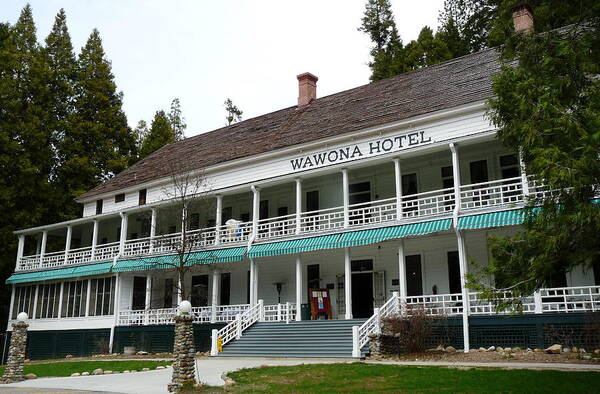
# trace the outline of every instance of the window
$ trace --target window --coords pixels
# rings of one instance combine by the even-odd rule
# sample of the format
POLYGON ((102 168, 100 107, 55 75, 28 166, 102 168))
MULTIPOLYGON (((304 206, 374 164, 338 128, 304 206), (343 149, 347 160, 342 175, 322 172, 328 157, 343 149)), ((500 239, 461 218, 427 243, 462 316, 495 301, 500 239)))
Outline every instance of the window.
POLYGON ((141 205, 145 205, 146 203, 147 189, 143 189, 139 190, 138 200, 138 204, 141 205))
POLYGON ((501 178, 503 179, 514 178, 520 176, 520 171, 519 166, 518 159, 516 154, 500 156, 499 160, 500 164, 501 172, 501 178))
POLYGON ((103 200, 101 199, 96 201, 96 215, 98 215, 102 213, 103 207, 103 200))
POLYGON ((17 286, 15 289, 15 293, 13 309, 13 314, 12 318, 15 319, 20 312, 26 312, 31 318, 33 315, 33 308, 35 293, 35 285, 31 285, 29 286, 17 286))
POLYGON ((231 273, 222 273, 220 276, 220 305, 229 305, 230 303, 231 278, 231 273))
POLYGON ((125 201, 125 195, 126 194, 123 193, 115 195, 115 203, 120 203, 125 201))
POLYGON ((85 310, 87 294, 87 280, 82 280, 78 281, 64 282, 61 317, 81 317, 85 316, 85 310))
POLYGON ((113 315, 114 311, 115 279, 115 277, 92 279, 90 286, 90 293, 89 316, 113 315))
POLYGON ((60 284, 55 283, 49 284, 39 285, 38 292, 38 298, 37 305, 36 318, 58 318, 58 311, 60 295, 60 284))
POLYGON ((174 283, 172 278, 168 278, 166 279, 165 280, 165 285, 163 301, 163 307, 166 308, 171 308, 173 305, 173 291, 174 283))
POLYGON ((138 310, 145 309, 146 287, 146 277, 138 277, 134 277, 133 285, 132 308, 134 310, 138 310))

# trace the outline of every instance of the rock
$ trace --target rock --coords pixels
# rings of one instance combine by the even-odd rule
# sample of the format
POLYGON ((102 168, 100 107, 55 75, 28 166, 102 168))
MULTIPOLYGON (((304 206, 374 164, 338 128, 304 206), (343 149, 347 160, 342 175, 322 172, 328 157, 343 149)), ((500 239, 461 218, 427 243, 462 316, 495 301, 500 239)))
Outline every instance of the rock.
POLYGON ((455 353, 457 351, 454 347, 450 346, 449 346, 445 348, 445 352, 450 353, 455 353))
POLYGON ((565 353, 571 353, 571 348, 567 347, 566 347, 562 349, 562 352, 565 353))
POLYGON ((88 372, 83 372, 82 371, 81 376, 88 376, 91 374, 88 372))
POLYGON ((148 371, 151 369, 149 368, 143 368, 142 371, 148 371))
POLYGON ((165 369, 165 367, 163 366, 158 366, 156 367, 157 371, 159 369, 165 369))
POLYGON ((82 375, 81 374, 76 372, 77 373, 73 373, 69 376, 73 377, 77 377, 82 375))
POLYGON ((560 354, 562 350, 562 345, 558 344, 555 344, 545 349, 546 354, 547 353, 552 354, 560 354))
POLYGON ((487 349, 488 352, 495 351, 496 347, 495 349, 495 346, 491 346, 488 348, 487 349))
POLYGON ((103 372, 103 374, 108 375, 113 374, 113 371, 109 370, 107 370, 103 372))
POLYGON ((70 358, 73 358, 73 355, 69 354, 64 357, 68 359, 70 358))
POLYGON ((140 355, 148 355, 149 353, 145 351, 139 351, 135 354, 140 355))
POLYGON ((37 378, 37 375, 32 373, 31 373, 24 375, 24 378, 28 380, 35 379, 37 378))
POLYGON ((92 373, 94 375, 102 375, 104 371, 102 370, 104 369, 98 368, 96 369, 94 369, 92 373))

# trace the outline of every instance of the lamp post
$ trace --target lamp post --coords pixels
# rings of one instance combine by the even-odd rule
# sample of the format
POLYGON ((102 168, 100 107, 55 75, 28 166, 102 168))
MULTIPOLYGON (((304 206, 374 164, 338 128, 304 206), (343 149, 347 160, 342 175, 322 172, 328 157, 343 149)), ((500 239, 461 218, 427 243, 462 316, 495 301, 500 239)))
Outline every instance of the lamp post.
POLYGON ((28 323, 26 323, 28 319, 28 314, 25 312, 20 312, 17 317, 17 322, 12 324, 12 331, 8 357, 4 374, 0 379, 0 383, 11 383, 24 380, 23 372, 26 349, 28 323))
POLYGON ((193 329, 193 322, 194 318, 192 312, 192 305, 188 300, 182 300, 177 309, 177 315, 174 317, 175 321, 174 346, 173 352, 174 357, 172 381, 167 388, 169 392, 175 392, 186 382, 190 382, 195 383, 195 355, 193 329))

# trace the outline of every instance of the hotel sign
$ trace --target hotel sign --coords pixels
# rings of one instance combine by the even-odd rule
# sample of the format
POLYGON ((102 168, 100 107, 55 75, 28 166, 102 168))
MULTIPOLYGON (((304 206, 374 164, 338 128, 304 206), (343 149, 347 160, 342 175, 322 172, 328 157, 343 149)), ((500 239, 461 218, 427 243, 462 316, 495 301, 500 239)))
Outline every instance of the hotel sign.
POLYGON ((299 171, 323 167, 334 164, 356 160, 409 149, 419 146, 428 144, 433 142, 427 131, 417 131, 399 135, 332 149, 295 158, 290 160, 290 163, 293 171, 299 171))

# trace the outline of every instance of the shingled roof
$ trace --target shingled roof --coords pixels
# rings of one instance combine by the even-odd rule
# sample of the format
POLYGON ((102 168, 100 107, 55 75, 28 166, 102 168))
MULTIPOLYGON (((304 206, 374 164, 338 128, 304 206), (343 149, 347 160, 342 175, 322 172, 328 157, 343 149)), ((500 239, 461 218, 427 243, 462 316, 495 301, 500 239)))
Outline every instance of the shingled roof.
POLYGON ((78 199, 84 199, 101 194, 115 191, 169 176, 169 162, 178 158, 185 158, 184 170, 194 170, 225 162, 321 139, 348 133, 478 101, 492 97, 491 76, 500 69, 497 50, 489 49, 442 63, 320 98, 301 108, 294 106, 250 119, 225 127, 191 137, 167 145, 115 176, 82 195, 78 199))

